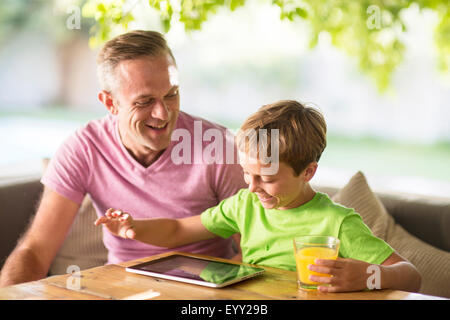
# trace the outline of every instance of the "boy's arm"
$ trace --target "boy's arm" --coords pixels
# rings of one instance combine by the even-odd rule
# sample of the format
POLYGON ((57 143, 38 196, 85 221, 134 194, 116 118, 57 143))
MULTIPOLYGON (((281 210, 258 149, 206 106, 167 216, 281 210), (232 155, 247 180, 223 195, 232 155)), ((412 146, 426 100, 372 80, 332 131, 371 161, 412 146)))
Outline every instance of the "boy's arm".
POLYGON ((381 288, 402 290, 412 292, 416 292, 420 290, 421 284, 421 275, 414 266, 410 262, 406 260, 396 253, 394 251, 381 265, 381 288))
POLYGON ((200 215, 179 219, 173 219, 161 218, 137 220, 132 218, 130 214, 118 210, 110 209, 106 212, 106 216, 98 218, 95 223, 97 225, 104 224, 111 233, 124 238, 133 239, 149 244, 162 247, 172 248, 204 240, 211 239, 217 236, 206 229, 203 225, 201 221, 200 215))
POLYGON ((392 289, 416 292, 420 289, 421 277, 415 267, 409 262, 394 252, 380 265, 375 265, 359 260, 338 258, 337 260, 321 259, 316 259, 315 264, 309 266, 309 269, 320 273, 331 274, 333 277, 310 276, 310 280, 329 285, 331 286, 319 286, 319 290, 325 292, 337 292, 360 291, 368 288, 368 283, 369 277, 374 278, 372 282, 377 283, 377 279, 373 277, 379 277, 379 281, 380 287, 376 289, 392 289))
POLYGON ((215 238, 217 236, 206 229, 201 222, 200 215, 198 215, 180 219, 171 219, 161 218, 155 219, 135 220, 135 239, 142 242, 162 247, 173 248, 204 240, 215 238))
POLYGON ((234 241, 236 244, 237 253, 230 259, 238 262, 242 262, 242 250, 240 244, 241 237, 240 233, 235 233, 237 234, 232 235, 232 237, 234 241))

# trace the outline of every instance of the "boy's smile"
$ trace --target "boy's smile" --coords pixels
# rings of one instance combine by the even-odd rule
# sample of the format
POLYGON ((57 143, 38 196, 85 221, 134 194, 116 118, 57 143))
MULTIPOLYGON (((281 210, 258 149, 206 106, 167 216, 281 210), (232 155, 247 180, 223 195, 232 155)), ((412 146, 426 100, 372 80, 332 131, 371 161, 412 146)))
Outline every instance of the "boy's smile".
POLYGON ((309 185, 308 181, 312 178, 316 170, 317 166, 316 162, 309 164, 307 168, 297 176, 294 175, 294 170, 287 164, 283 162, 279 162, 279 169, 277 173, 273 175, 261 175, 261 168, 269 165, 261 164, 259 160, 250 158, 243 152, 239 152, 240 163, 243 169, 245 182, 249 185, 249 191, 255 193, 260 201, 263 207, 267 209, 278 209, 283 210, 295 208, 309 201, 314 197, 315 193, 309 185))

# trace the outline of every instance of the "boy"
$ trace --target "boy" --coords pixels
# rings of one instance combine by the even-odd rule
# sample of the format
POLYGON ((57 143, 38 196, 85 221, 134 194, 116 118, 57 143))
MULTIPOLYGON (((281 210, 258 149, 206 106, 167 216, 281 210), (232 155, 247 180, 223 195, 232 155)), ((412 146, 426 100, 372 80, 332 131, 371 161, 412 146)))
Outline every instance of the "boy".
POLYGON ((309 266, 310 270, 333 275, 333 277, 310 276, 310 280, 323 284, 318 289, 324 292, 362 291, 367 288, 368 268, 372 263, 380 266, 381 287, 409 291, 419 291, 421 277, 412 264, 401 257, 384 241, 375 237, 355 211, 333 203, 327 195, 313 190, 309 183, 316 171, 320 157, 326 145, 326 124, 324 118, 317 110, 289 100, 264 106, 245 121, 237 135, 240 163, 244 172, 244 178, 249 187, 197 216, 180 219, 158 219, 134 220, 129 214, 109 208, 105 216, 96 220, 95 225, 104 224, 110 232, 121 237, 132 239, 163 247, 174 247, 219 236, 227 238, 236 233, 241 233, 242 262, 292 270, 296 269, 293 251, 293 237, 301 235, 323 235, 338 237, 341 243, 338 260, 316 259, 315 264, 309 266), (277 170, 273 171, 273 164, 262 159, 264 149, 259 145, 264 145, 271 160, 275 159, 277 170), (267 141, 248 132, 267 132, 267 141))

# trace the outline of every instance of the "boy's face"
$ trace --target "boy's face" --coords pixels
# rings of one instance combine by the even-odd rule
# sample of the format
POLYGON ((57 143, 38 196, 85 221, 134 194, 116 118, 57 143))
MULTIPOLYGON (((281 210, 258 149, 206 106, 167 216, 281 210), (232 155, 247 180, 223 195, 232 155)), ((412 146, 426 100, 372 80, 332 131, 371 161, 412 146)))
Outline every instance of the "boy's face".
POLYGON ((305 195, 307 184, 314 174, 316 170, 317 166, 316 162, 311 163, 300 175, 296 176, 291 166, 283 162, 279 162, 279 169, 277 173, 273 175, 261 175, 261 169, 270 165, 268 164, 262 164, 259 160, 249 158, 245 153, 239 152, 240 164, 243 169, 245 182, 249 185, 249 191, 255 193, 258 197, 263 207, 267 209, 278 209, 283 210, 297 207, 304 203, 305 195))

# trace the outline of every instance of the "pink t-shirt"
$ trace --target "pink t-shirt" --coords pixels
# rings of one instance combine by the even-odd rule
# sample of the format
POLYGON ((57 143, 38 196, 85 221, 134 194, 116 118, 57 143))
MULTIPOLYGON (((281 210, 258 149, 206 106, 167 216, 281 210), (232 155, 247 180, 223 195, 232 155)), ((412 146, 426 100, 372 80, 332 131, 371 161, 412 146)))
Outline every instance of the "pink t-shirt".
MULTIPOLYGON (((103 215, 108 208, 117 208, 131 213, 134 218, 152 218, 159 217, 180 218, 199 214, 208 208, 216 205, 222 200, 234 194, 240 189, 246 187, 241 168, 235 160, 232 164, 208 163, 194 161, 195 156, 193 153, 191 163, 175 164, 174 154, 187 155, 179 150, 182 139, 171 142, 169 146, 155 162, 148 167, 144 167, 131 156, 123 145, 120 139, 116 117, 109 115, 93 121, 78 130, 65 141, 53 157, 41 181, 46 186, 74 202, 81 203, 86 193, 90 195, 98 215, 103 215)), ((169 251, 167 249, 117 237, 106 231, 103 234, 104 243, 109 252, 108 263, 115 263, 153 255, 169 251)), ((176 128, 183 133, 191 133, 191 152, 198 154, 215 139, 202 139, 204 132, 208 130, 223 133, 225 150, 225 128, 202 119, 180 112, 176 128), (200 127, 202 140, 198 142, 200 127)), ((216 238, 169 250, 199 253, 222 257, 230 257, 233 253, 231 247, 231 239, 216 238)), ((223 163, 228 163, 224 157, 223 163)))

